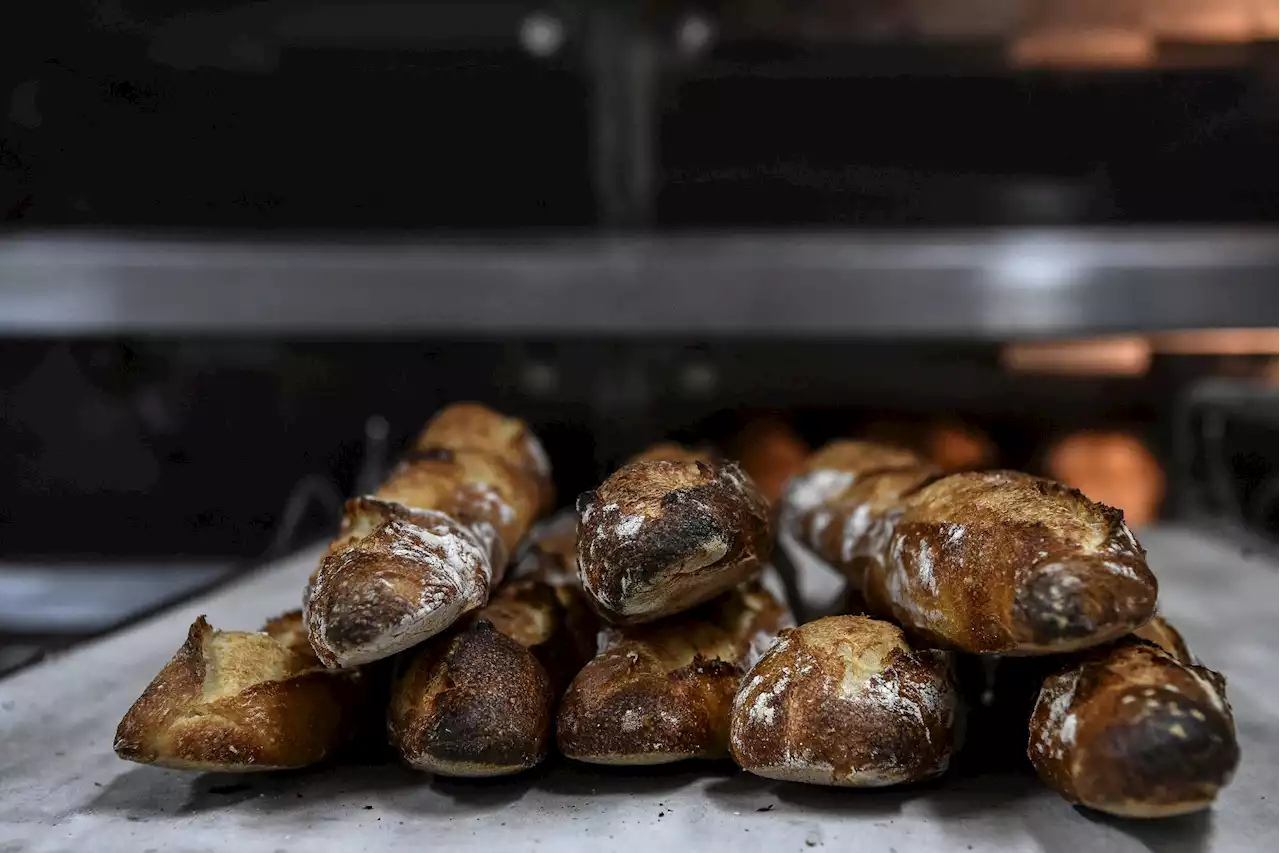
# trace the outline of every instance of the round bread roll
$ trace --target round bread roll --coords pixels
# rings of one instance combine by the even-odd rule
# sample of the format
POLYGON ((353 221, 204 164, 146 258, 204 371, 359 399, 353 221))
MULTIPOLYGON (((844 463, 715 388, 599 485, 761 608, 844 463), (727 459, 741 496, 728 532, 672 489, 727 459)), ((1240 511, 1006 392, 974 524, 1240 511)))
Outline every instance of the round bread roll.
POLYGON ((688 609, 756 575, 771 552, 768 506, 737 465, 693 461, 643 460, 624 465, 593 492, 579 496, 579 568, 583 586, 600 613, 618 625, 645 622, 688 609))
POLYGON ((748 673, 735 698, 731 717, 730 750, 738 765, 757 775, 778 780, 847 787, 879 787, 928 779, 946 771, 953 751, 957 696, 946 653, 934 650, 912 651, 899 628, 889 623, 859 616, 831 616, 785 631, 748 673))

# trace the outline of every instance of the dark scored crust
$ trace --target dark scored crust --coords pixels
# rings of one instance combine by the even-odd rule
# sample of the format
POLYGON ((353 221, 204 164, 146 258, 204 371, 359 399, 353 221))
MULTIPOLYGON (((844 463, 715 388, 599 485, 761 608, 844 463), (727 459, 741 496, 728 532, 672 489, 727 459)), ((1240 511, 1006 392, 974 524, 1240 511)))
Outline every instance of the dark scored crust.
POLYGON ((638 765, 671 762, 689 758, 717 758, 726 756, 730 702, 755 649, 757 653, 789 619, 786 609, 754 582, 692 610, 657 622, 603 632, 601 652, 579 672, 564 697, 557 720, 557 736, 561 751, 571 758, 592 763, 638 765))
POLYGON ((493 776, 517 772, 538 763, 551 742, 555 702, 593 651, 597 621, 564 563, 573 563, 573 525, 547 527, 525 550, 519 576, 498 587, 490 601, 461 632, 434 638, 404 657, 392 695, 389 738, 404 760, 416 767, 446 775, 493 776))
POLYGON ((1125 817, 1165 817, 1207 808, 1231 778, 1240 756, 1223 676, 1205 668, 1183 665, 1160 649, 1143 641, 1129 639, 1110 647, 1088 651, 1080 661, 1045 679, 1032 716, 1027 753, 1042 780, 1069 801, 1125 817))
POLYGON ((684 610, 713 597, 757 574, 771 547, 767 505, 737 465, 692 461, 647 460, 626 464, 594 491, 579 498, 579 563, 583 586, 599 610, 608 620, 621 624, 649 621, 684 610))
POLYGON ((952 755, 957 698, 945 652, 910 650, 897 626, 863 617, 835 615, 784 632, 747 675, 734 701, 730 743, 734 759, 745 769, 768 778, 834 786, 875 787, 923 780, 945 772, 952 755))
POLYGON ((525 646, 496 630, 488 621, 480 620, 454 634, 424 644, 409 654, 393 687, 388 719, 389 738, 405 761, 416 768, 456 776, 484 776, 508 774, 534 766, 545 756, 550 740, 555 695, 547 672, 525 646))

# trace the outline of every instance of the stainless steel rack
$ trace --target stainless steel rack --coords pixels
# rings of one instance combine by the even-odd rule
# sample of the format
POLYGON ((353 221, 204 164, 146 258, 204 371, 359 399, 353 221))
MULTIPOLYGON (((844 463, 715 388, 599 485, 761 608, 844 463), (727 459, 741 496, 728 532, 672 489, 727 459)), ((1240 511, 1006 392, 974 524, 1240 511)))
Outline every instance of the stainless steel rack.
POLYGON ((1184 328, 1277 326, 1277 242, 1274 228, 1021 229, 597 236, 524 236, 512 238, 238 239, 104 233, 17 233, 0 240, 0 334, 15 336, 148 334, 232 334, 474 337, 488 335, 835 337, 996 340, 1184 328))

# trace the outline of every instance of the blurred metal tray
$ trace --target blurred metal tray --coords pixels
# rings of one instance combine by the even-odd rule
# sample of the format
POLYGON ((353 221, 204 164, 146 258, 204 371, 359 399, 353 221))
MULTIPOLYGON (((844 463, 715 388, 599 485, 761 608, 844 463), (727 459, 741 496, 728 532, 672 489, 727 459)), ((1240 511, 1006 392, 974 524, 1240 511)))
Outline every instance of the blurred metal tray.
POLYGON ((1274 327, 1280 323, 1275 284, 1280 268, 1274 228, 1035 229, 876 231, 442 239, 434 238, 197 239, 93 233, 16 233, 0 240, 0 335, 229 334, 476 336, 485 334, 660 335, 783 337, 953 338, 981 340, 1205 327, 1274 327))
POLYGON ((723 765, 691 764, 628 771, 594 768, 556 759, 530 773, 506 780, 447 780, 391 766, 320 768, 304 772, 232 776, 187 774, 120 762, 112 753, 113 731, 119 718, 181 642, 190 620, 206 612, 216 627, 254 628, 266 618, 294 605, 319 552, 309 548, 212 595, 0 683, 0 849, 7 851, 285 850, 330 851, 429 849, 604 851, 669 850, 893 850, 903 853, 943 851, 1232 851, 1277 849, 1277 648, 1277 578, 1274 561, 1181 528, 1156 528, 1141 537, 1162 580, 1163 608, 1207 663, 1226 672, 1244 757, 1237 777, 1211 812, 1167 821, 1120 821, 1074 809, 1027 776, 954 777, 901 790, 852 791, 770 782, 723 765))

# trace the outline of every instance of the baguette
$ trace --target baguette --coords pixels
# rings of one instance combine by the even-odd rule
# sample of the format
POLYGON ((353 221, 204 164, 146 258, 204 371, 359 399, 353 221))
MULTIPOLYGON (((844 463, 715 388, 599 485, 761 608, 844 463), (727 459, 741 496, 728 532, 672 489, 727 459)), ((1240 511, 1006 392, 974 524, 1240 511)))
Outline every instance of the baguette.
POLYGON ((409 766, 443 775, 476 777, 505 775, 528 769, 544 759, 553 736, 555 702, 590 653, 595 623, 572 574, 572 549, 553 527, 544 551, 535 546, 522 564, 528 573, 499 587, 491 601, 460 630, 430 640, 405 655, 393 685, 388 716, 389 741, 409 766))
POLYGON ((578 673, 565 695, 557 718, 557 739, 561 751, 570 758, 589 763, 617 765, 649 765, 695 758, 722 758, 728 755, 728 728, 730 703, 745 670, 779 630, 791 621, 785 608, 757 582, 750 582, 691 611, 655 623, 604 630, 599 637, 599 654, 578 673))
POLYGON ((862 590, 873 613, 900 622, 918 644, 968 652, 1034 655, 1067 652, 1113 641, 1146 623, 1154 612, 1158 584, 1145 563, 1145 553, 1124 524, 1122 513, 1053 482, 1014 472, 963 473, 944 477, 912 452, 859 442, 841 442, 820 451, 788 488, 781 520, 787 532, 841 570, 862 590))
POLYGON ((898 626, 859 616, 832 616, 783 632, 746 676, 732 703, 730 749, 736 762, 751 773, 773 779, 833 786, 876 787, 919 781, 941 775, 949 765, 956 734, 957 693, 949 668, 949 654, 937 650, 911 651, 898 626))
POLYGON ((443 631, 464 614, 485 605, 491 590, 501 581, 509 556, 551 499, 551 485, 543 451, 521 421, 501 416, 476 404, 460 404, 441 411, 417 441, 415 452, 398 466, 376 495, 348 501, 342 530, 328 550, 305 592, 304 616, 310 640, 320 660, 327 666, 359 665, 390 656, 443 631))
POLYGON ((325 669, 308 650, 301 649, 295 621, 287 616, 268 624, 266 633, 215 631, 202 616, 190 628, 186 641, 125 715, 116 731, 114 750, 122 759, 177 769, 229 772, 246 772, 303 767, 327 758, 352 738, 364 715, 365 687, 359 672, 325 669))
POLYGON ((617 624, 637 624, 677 613, 721 594, 759 573, 761 563, 768 558, 771 546, 767 504, 735 463, 649 459, 627 463, 594 491, 579 496, 579 566, 583 587, 602 616, 617 624))
POLYGON ((1041 779, 1068 801, 1121 817, 1154 818, 1190 813, 1210 806, 1221 788, 1230 781, 1240 757, 1231 710, 1225 695, 1225 679, 1215 671, 1181 662, 1162 648, 1137 638, 1127 638, 1112 646, 1088 651, 1080 659, 1044 680, 1031 719, 1026 752, 1041 779))

